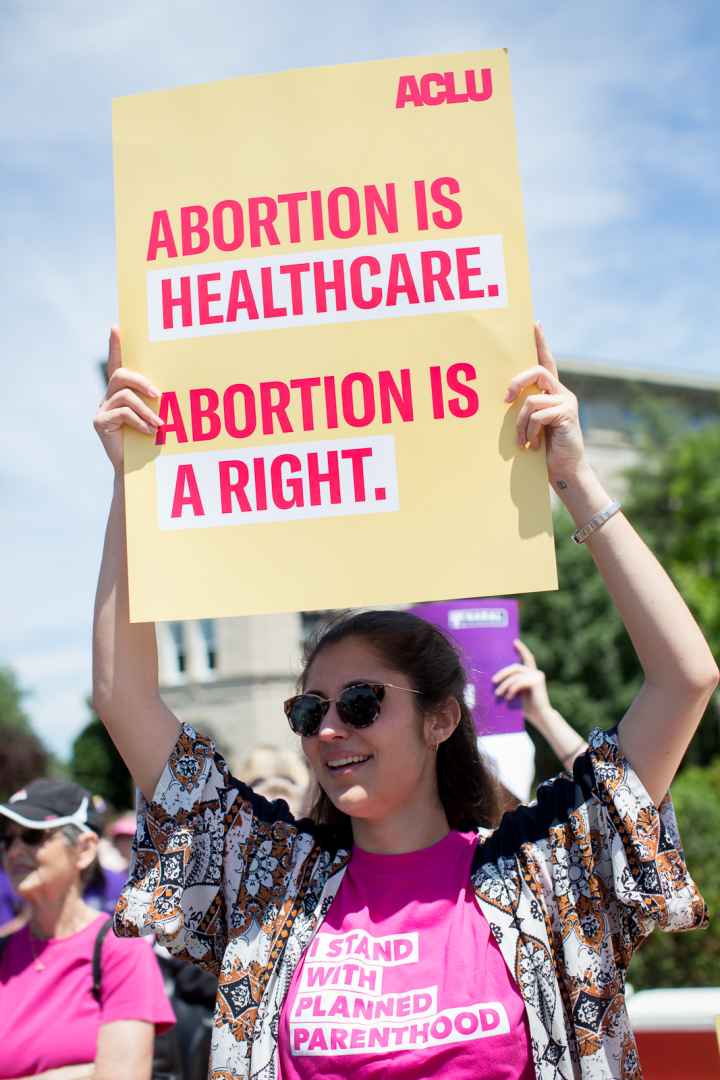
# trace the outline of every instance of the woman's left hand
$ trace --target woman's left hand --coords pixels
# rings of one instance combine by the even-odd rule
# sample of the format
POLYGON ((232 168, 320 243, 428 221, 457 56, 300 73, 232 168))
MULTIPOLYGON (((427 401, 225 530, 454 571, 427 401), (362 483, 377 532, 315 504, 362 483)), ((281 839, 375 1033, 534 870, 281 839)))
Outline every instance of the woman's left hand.
POLYGON ((519 409, 516 423, 518 445, 537 450, 542 444, 542 432, 545 437, 548 472, 551 482, 575 475, 585 462, 584 444, 579 419, 577 397, 559 381, 557 367, 539 323, 534 325, 538 365, 523 372, 513 378, 508 389, 505 400, 509 403, 515 402, 525 389, 535 384, 541 392, 528 394, 519 409))
POLYGON ((491 680, 494 685, 494 692, 496 696, 510 702, 520 693, 524 715, 534 727, 541 729, 553 712, 548 694, 544 672, 538 668, 534 655, 527 645, 517 638, 513 643, 521 661, 506 666, 495 672, 491 680))

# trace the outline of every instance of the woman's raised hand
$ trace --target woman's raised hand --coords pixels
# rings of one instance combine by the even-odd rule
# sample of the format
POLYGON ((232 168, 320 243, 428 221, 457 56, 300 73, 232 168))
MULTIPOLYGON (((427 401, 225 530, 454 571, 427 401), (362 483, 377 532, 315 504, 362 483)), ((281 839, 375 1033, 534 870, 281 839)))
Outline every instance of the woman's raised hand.
POLYGON ((513 644, 520 658, 520 662, 508 665, 497 671, 492 677, 495 695, 511 702, 519 693, 522 698, 523 712, 527 719, 537 728, 541 728, 552 708, 548 694, 544 672, 538 668, 534 655, 526 644, 517 638, 513 644))
POLYGON ((540 325, 535 323, 535 337, 538 365, 520 373, 512 379, 505 398, 508 403, 514 402, 527 387, 535 384, 541 392, 529 394, 522 403, 517 416, 517 441, 520 446, 538 450, 542 444, 542 432, 545 436, 548 472, 551 482, 576 474, 585 461, 583 438, 579 422, 577 397, 559 381, 557 367, 540 325))
POLYGON ((163 423, 143 398, 156 399, 161 395, 147 377, 122 366, 120 333, 117 327, 113 327, 110 334, 107 371, 108 375, 107 389, 93 422, 97 432, 112 464, 116 471, 121 470, 123 457, 123 426, 127 426, 144 434, 153 434, 163 423))

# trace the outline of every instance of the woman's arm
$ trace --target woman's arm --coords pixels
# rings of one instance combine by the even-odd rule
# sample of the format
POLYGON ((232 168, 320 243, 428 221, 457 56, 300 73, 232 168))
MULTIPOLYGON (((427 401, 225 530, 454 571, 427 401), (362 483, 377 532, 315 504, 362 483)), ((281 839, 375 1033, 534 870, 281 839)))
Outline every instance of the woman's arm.
MULTIPOLYGON (((619 513, 588 539, 587 545, 631 639, 645 676, 641 689, 619 725, 619 740, 622 751, 632 764, 656 805, 664 797, 718 682, 718 668, 698 626, 668 575, 624 516, 619 513)), ((565 481, 568 487, 558 488, 557 476, 553 485, 579 527, 611 501, 596 476, 587 468, 565 481)))
POLYGON ((587 743, 551 704, 547 689, 545 674, 538 668, 534 655, 525 643, 518 639, 513 643, 521 661, 496 671, 492 678, 497 696, 511 702, 519 692, 522 696, 523 712, 527 720, 545 739, 565 769, 570 771, 576 757, 587 749, 587 743))
POLYGON ((114 490, 106 534, 96 598, 93 634, 93 703, 138 786, 147 798, 151 797, 178 734, 178 721, 161 699, 158 688, 156 643, 153 623, 129 623, 129 615, 122 465, 122 427, 127 426, 148 435, 154 432, 160 422, 142 397, 152 398, 157 396, 151 384, 144 376, 121 367, 120 339, 116 329, 111 332, 108 366, 108 389, 93 422, 115 471, 114 490))
MULTIPOLYGON (((619 725, 620 745, 656 804, 664 797, 719 679, 718 668, 698 626, 667 574, 623 515, 618 513, 587 539, 587 545, 628 632, 644 672, 645 683, 619 725)), ((514 378, 505 400, 514 402, 523 391, 536 383, 542 392, 528 394, 517 415, 518 444, 538 450, 545 432, 549 481, 580 528, 612 500, 586 461, 575 396, 558 381, 557 369, 541 329, 536 327, 536 340, 539 366, 514 378)))
MULTIPOLYGON (((101 1026, 99 1031, 95 1063, 70 1065, 49 1070, 34 1076, 32 1080, 151 1080, 154 1040, 154 1023, 134 1020, 108 1022, 101 1026)), ((18 1080, 31 1080, 29 1076, 18 1080)))
POLYGON ((103 1024, 99 1030, 95 1065, 91 1080, 151 1080, 155 1028, 153 1023, 136 1020, 119 1020, 103 1024))
POLYGON ((94 1080, 95 1076, 95 1067, 93 1063, 83 1064, 66 1066, 45 1071, 39 1074, 34 1074, 33 1077, 25 1077, 17 1078, 17 1080, 94 1080))

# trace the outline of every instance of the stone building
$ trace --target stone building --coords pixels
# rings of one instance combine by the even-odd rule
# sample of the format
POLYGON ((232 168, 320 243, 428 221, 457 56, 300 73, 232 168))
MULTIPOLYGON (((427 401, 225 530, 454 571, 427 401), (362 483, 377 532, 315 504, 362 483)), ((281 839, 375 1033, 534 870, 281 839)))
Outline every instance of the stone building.
MULTIPOLYGON (((293 692, 303 639, 319 618, 313 612, 158 624, 161 687, 166 702, 181 718, 214 735, 235 768, 250 749, 259 742, 288 747, 297 744, 282 711, 282 701, 293 692)), ((720 378, 688 376, 681 372, 650 372, 567 356, 560 363, 563 379, 581 401, 581 417, 591 461, 612 493, 622 493, 622 471, 636 459, 635 439, 640 421, 648 402, 683 426, 696 427, 720 418, 720 378)))
POLYGON ((636 460, 636 440, 643 417, 653 410, 662 414, 667 421, 683 428, 695 428, 720 419, 720 376, 688 375, 680 371, 656 372, 567 356, 559 362, 563 380, 576 394, 580 403, 580 414, 589 454, 594 467, 612 491, 622 489, 622 472, 636 460))

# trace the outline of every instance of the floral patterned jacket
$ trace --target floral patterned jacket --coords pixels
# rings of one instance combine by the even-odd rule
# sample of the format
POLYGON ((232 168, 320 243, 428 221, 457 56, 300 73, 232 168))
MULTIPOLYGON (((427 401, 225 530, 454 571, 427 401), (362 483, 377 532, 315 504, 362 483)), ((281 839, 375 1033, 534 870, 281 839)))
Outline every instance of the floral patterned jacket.
MULTIPOLYGON (((653 928, 684 930, 707 925, 706 907, 686 869, 669 796, 657 810, 629 763, 620 755, 616 733, 595 731, 588 751, 576 761, 573 777, 560 776, 538 787, 536 803, 505 815, 497 830, 479 842, 471 873, 476 897, 526 1003, 536 1075, 541 1080, 638 1080, 642 1075, 624 1001, 624 977, 633 952, 653 928)), ((185 726, 150 803, 142 805, 130 878, 115 910, 116 933, 129 936, 153 932, 174 953, 219 975, 210 1080, 276 1080, 279 1013, 295 968, 336 895, 350 852, 333 846, 330 834, 307 820, 294 820, 284 802, 269 802, 232 777, 210 741, 185 726)))

